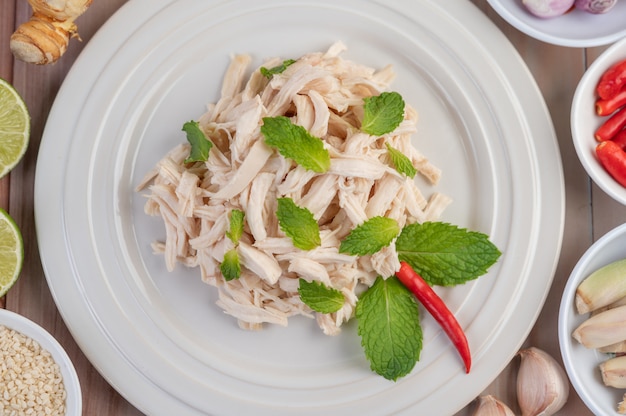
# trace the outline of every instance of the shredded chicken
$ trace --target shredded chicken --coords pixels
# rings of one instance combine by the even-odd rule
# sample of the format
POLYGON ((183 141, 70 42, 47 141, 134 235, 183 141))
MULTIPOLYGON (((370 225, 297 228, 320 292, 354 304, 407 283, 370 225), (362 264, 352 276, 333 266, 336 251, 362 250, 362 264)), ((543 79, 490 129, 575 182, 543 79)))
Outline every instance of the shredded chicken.
MULTIPOLYGON (((447 196, 434 192, 428 197, 424 196, 414 181, 394 169, 386 149, 386 142, 405 154, 427 181, 435 185, 442 174, 410 142, 417 129, 417 112, 406 104, 404 120, 396 130, 379 138, 360 131, 364 98, 386 91, 395 75, 390 65, 379 71, 341 58, 345 46, 339 41, 326 51, 304 55, 283 72, 266 79, 257 67, 246 79, 251 61, 248 55, 234 56, 225 75, 220 97, 199 119, 200 128, 214 144, 207 162, 184 163, 191 147, 187 143, 176 146, 142 180, 136 190, 148 189, 145 213, 162 218, 165 225, 165 241, 153 243, 153 250, 164 255, 167 269, 172 271, 177 263, 199 268, 202 279, 219 290, 218 305, 228 314, 236 317, 241 328, 258 330, 265 323, 287 325, 288 317, 296 315, 314 317, 325 335, 339 334, 341 325, 353 316, 359 289, 372 285, 378 275, 389 276, 400 268, 394 243, 373 255, 360 257, 339 253, 340 242, 352 229, 370 218, 383 215, 395 219, 400 225, 437 220, 450 201, 447 196), (310 171, 285 158, 266 144, 260 131, 263 117, 285 115, 324 141, 331 157, 330 170, 321 174, 310 171), (321 229, 321 246, 307 251, 297 248, 281 230, 275 214, 279 197, 290 197, 297 205, 311 210, 321 229), (299 278, 319 282, 343 292, 345 299, 344 307, 332 314, 317 314, 299 299, 298 286, 299 278), (244 234, 236 247, 242 266, 241 278, 226 282, 219 269, 227 251, 235 247, 227 237, 229 214, 234 208, 245 212, 244 234)), ((270 67, 281 62, 275 58, 263 66, 270 67)))

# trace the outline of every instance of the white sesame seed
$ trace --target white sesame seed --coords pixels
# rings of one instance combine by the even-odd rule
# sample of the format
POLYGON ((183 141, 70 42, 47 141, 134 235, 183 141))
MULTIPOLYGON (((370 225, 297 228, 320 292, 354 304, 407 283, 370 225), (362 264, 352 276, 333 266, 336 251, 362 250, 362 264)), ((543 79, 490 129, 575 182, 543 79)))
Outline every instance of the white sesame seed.
POLYGON ((49 352, 42 348, 35 340, 0 324, 0 415, 64 415, 66 393, 60 369, 49 352))

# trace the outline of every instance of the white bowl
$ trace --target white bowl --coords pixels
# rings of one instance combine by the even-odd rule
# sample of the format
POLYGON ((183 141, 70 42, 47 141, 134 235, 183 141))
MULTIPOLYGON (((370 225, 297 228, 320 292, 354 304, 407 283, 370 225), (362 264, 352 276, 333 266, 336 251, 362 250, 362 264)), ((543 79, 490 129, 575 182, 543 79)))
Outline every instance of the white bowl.
POLYGON ((576 328, 587 318, 589 314, 580 315, 576 312, 574 301, 577 287, 589 274, 603 266, 626 257, 626 223, 609 232, 593 244, 579 260, 571 274, 564 290, 559 311, 558 332, 561 352, 565 368, 571 382, 578 394, 593 414, 608 416, 614 415, 618 416, 616 409, 617 403, 622 400, 624 390, 605 386, 602 381, 598 365, 608 358, 608 354, 603 354, 593 349, 588 349, 576 341, 571 335, 576 328))
MULTIPOLYGON (((600 78, 607 69, 618 61, 626 59, 626 37, 610 47, 595 60, 582 77, 575 92, 570 115, 572 138, 578 156, 587 173, 601 189, 617 201, 626 205, 626 188, 613 179, 602 166, 596 158, 595 149, 598 143, 593 135, 595 131, 607 118, 596 116, 595 107, 596 96, 595 89, 600 78)), ((626 0, 620 3, 626 5, 626 0)))
POLYGON ((16 313, 0 308, 0 324, 29 338, 37 342, 45 350, 49 352, 54 360, 59 366, 64 385, 66 392, 66 416, 76 416, 82 414, 82 401, 81 390, 79 380, 72 362, 63 348, 55 338, 43 328, 32 321, 16 313))
POLYGON ((626 14, 626 1, 619 0, 612 10, 604 14, 596 15, 575 9, 563 15, 547 19, 543 19, 531 14, 522 3, 522 0, 487 0, 492 8, 511 25, 530 36, 545 42, 562 46, 575 47, 590 47, 610 44, 626 36, 626 26, 623 19, 626 14))

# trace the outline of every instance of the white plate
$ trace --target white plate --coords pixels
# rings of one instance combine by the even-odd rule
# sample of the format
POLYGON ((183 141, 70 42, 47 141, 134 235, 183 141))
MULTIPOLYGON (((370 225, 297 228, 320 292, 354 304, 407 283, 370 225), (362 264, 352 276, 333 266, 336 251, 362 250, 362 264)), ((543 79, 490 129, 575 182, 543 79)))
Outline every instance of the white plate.
POLYGON ((600 117, 595 113, 596 87, 603 73, 613 65, 618 62, 626 59, 626 38, 609 47, 595 60, 582 77, 576 89, 572 103, 570 119, 573 143, 578 156, 587 173, 600 188, 615 200, 626 205, 626 188, 620 184, 606 171, 597 158, 595 149, 598 143, 594 136, 595 132, 608 117, 600 117))
POLYGON ((563 293, 559 313, 559 339, 561 352, 567 373, 575 389, 588 408, 596 415, 608 416, 613 415, 618 416, 616 409, 618 403, 622 400, 623 390, 604 386, 598 366, 603 361, 608 358, 607 354, 600 353, 596 350, 586 348, 575 340, 571 335, 574 331, 589 315, 581 315, 576 312, 574 300, 577 287, 582 281, 594 271, 615 261, 626 258, 626 224, 614 228, 594 243, 582 256, 571 273, 563 293))
POLYGON ((0 324, 29 338, 37 342, 41 348, 49 352, 55 362, 59 367, 66 393, 66 414, 69 416, 80 415, 82 412, 82 399, 80 383, 75 369, 71 360, 63 348, 55 338, 43 328, 34 322, 23 316, 8 310, 0 308, 0 324))
POLYGON ((521 0, 487 0, 495 11, 510 24, 519 30, 539 40, 556 45, 571 47, 592 47, 610 44, 626 36, 626 26, 623 21, 626 15, 626 2, 618 1, 614 8, 605 14, 595 15, 576 9, 564 15, 546 19, 539 18, 531 14, 523 4, 521 0))
POLYGON ((131 0, 110 20, 86 47, 62 86, 50 115, 41 146, 36 175, 36 219, 43 265, 56 303, 80 347, 111 384, 142 411, 151 414, 345 414, 346 410, 368 414, 452 414, 471 401, 505 366, 521 344, 538 316, 550 286, 561 245, 564 214, 564 189, 560 157, 550 117, 535 82, 509 42, 481 12, 465 0, 440 2, 428 0, 364 1, 267 1, 131 0), (424 349, 413 373, 394 384, 370 372, 353 324, 338 337, 323 337, 313 320, 294 319, 288 328, 270 328, 261 332, 244 332, 214 304, 216 291, 201 282, 197 270, 165 271, 162 258, 152 255, 149 244, 165 234, 159 220, 143 215, 143 198, 132 190, 146 171, 172 147, 183 140, 181 124, 204 113, 206 104, 217 99, 223 75, 231 53, 251 53, 257 63, 269 56, 293 57, 311 51, 323 50, 339 39, 350 48, 344 57, 379 68, 392 62, 398 75, 393 87, 420 112, 418 147, 445 172, 438 189, 456 200, 443 219, 487 234, 504 253, 498 264, 476 282, 440 292, 467 332, 474 359, 473 371, 467 376, 454 348, 430 317, 423 316, 424 349))

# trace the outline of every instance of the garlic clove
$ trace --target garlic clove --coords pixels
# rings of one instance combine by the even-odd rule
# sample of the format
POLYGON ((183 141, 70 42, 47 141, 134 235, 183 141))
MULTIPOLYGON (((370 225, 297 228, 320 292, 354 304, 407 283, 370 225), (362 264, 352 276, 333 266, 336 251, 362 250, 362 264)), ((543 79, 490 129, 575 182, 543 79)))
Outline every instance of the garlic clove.
POLYGON ((477 405, 472 416, 514 416, 513 411, 506 405, 491 395, 486 395, 484 396, 480 396, 477 401, 477 405))
POLYGON ((553 415, 565 405, 569 394, 569 382, 564 370, 554 358, 544 351, 534 347, 518 351, 521 358, 520 366, 517 378, 517 389, 518 403, 522 412, 522 416, 546 416, 553 415))

